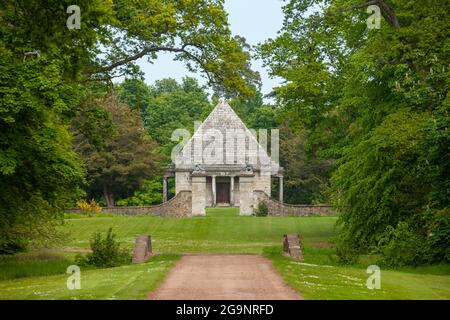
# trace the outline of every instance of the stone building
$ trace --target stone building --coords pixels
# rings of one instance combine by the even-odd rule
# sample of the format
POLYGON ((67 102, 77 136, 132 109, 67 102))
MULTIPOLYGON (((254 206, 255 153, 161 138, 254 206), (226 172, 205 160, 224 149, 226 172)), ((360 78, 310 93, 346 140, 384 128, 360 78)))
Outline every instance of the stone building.
POLYGON ((205 215, 205 207, 230 206, 239 207, 241 215, 251 215, 256 204, 255 191, 262 191, 271 196, 271 182, 273 178, 278 179, 279 192, 279 201, 283 202, 283 180, 282 169, 278 163, 278 136, 275 132, 271 134, 271 153, 273 160, 267 154, 267 137, 264 137, 264 131, 259 131, 259 143, 256 138, 255 133, 248 129, 227 102, 221 102, 216 106, 205 120, 195 131, 194 135, 186 142, 175 157, 164 178, 163 185, 163 191, 164 201, 167 201, 167 178, 175 178, 175 192, 190 191, 192 196, 192 215, 205 215))

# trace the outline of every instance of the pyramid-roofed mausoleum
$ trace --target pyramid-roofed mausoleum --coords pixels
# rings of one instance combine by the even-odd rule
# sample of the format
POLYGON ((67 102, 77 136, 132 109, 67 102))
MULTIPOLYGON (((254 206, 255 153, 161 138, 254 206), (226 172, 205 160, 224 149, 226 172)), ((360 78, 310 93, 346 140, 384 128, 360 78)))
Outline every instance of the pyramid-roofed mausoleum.
MULTIPOLYGON (((164 178, 164 201, 167 201, 167 180, 170 176, 175 178, 175 190, 177 194, 182 191, 190 191, 192 195, 192 215, 204 215, 206 207, 225 206, 231 206, 240 207, 240 215, 248 215, 253 213, 254 203, 254 190, 264 191, 269 197, 271 193, 271 180, 273 176, 279 179, 279 191, 280 201, 282 201, 282 169, 279 165, 277 159, 271 159, 267 152, 267 138, 264 134, 264 130, 259 132, 259 143, 256 137, 256 132, 249 130, 227 102, 223 101, 216 106, 180 151, 169 168, 164 178)), ((272 133, 272 147, 277 146, 277 135, 272 133)), ((274 158, 274 152, 278 156, 278 150, 272 152, 272 158, 274 158)))

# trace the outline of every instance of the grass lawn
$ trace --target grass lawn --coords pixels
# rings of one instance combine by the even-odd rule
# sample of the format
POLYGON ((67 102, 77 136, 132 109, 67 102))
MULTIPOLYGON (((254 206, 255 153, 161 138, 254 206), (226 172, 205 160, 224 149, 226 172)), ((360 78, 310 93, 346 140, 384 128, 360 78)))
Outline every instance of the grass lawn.
POLYGON ((91 234, 97 230, 106 231, 110 226, 124 245, 131 248, 134 244, 136 234, 151 234, 153 250, 158 253, 248 253, 261 254, 264 247, 278 245, 282 242, 283 234, 295 232, 302 234, 307 245, 319 245, 334 235, 334 225, 337 217, 312 217, 308 218, 288 217, 238 217, 238 209, 218 208, 220 209, 209 209, 206 217, 178 218, 147 216, 139 216, 135 217, 123 216, 101 217, 101 214, 83 218, 78 215, 73 219, 67 219, 63 230, 69 232, 69 240, 66 246, 73 247, 88 248, 91 234))
POLYGON ((106 231, 111 226, 124 247, 132 248, 136 234, 151 234, 153 249, 158 255, 145 264, 125 266, 107 269, 82 269, 81 282, 82 289, 73 291, 67 290, 65 269, 73 260, 73 253, 65 253, 45 259, 25 257, 43 253, 32 253, 6 258, 0 256, 0 299, 140 299, 156 288, 179 257, 175 254, 194 253, 244 253, 261 254, 271 259, 275 267, 287 282, 307 299, 450 299, 450 265, 445 265, 393 270, 381 269, 381 290, 370 290, 366 288, 367 266, 375 262, 374 257, 364 257, 358 265, 342 266, 337 263, 330 240, 335 234, 336 217, 239 217, 236 209, 209 209, 206 217, 180 218, 168 218, 149 216, 115 216, 98 214, 93 216, 70 215, 62 231, 68 232, 67 248, 88 248, 91 235, 96 231, 106 231), (300 262, 281 256, 283 233, 299 233, 304 237, 305 260, 300 262))
POLYGON ((177 255, 160 255, 154 257, 145 264, 129 265, 114 268, 81 270, 81 290, 68 290, 66 285, 68 274, 53 275, 49 276, 27 277, 11 280, 0 281, 0 299, 56 299, 60 300, 67 299, 101 300, 112 299, 145 299, 149 292, 157 288, 167 273, 179 258, 177 255))
POLYGON ((336 264, 323 264, 313 254, 305 257, 305 261, 296 261, 279 254, 279 248, 274 247, 265 249, 264 255, 271 259, 276 269, 291 286, 303 295, 304 299, 356 299, 360 300, 373 299, 396 299, 400 300, 409 299, 422 300, 426 299, 441 300, 450 300, 450 269, 448 265, 425 267, 415 270, 408 269, 392 270, 385 270, 381 267, 381 288, 371 290, 366 287, 367 278, 371 275, 366 273, 366 267, 360 266, 344 266, 336 264))

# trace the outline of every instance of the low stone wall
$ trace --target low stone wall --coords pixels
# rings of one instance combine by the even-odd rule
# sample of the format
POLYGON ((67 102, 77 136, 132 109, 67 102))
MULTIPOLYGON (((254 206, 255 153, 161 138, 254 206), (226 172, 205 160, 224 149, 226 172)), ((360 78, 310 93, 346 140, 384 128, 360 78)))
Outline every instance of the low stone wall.
MULTIPOLYGON (((102 208, 101 213, 108 213, 128 215, 140 215, 151 214, 161 216, 173 216, 177 217, 190 216, 192 215, 191 210, 192 196, 191 191, 181 191, 168 201, 159 205, 151 206, 140 206, 124 207, 102 208)), ((86 213, 78 208, 70 208, 65 211, 68 213, 86 213)))
POLYGON ((254 193, 254 199, 255 207, 261 201, 265 201, 267 205, 268 209, 268 215, 273 216, 328 216, 337 215, 333 207, 328 205, 297 205, 285 204, 271 198, 263 191, 257 190, 254 193))

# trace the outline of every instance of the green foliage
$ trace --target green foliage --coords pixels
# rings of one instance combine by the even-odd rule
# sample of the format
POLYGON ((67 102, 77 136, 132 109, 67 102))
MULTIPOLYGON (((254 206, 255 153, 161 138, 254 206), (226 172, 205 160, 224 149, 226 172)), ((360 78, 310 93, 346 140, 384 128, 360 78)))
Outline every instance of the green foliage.
POLYGON ((420 138, 420 128, 424 120, 419 115, 404 111, 389 116, 383 124, 355 146, 348 148, 341 164, 333 176, 333 185, 336 197, 334 202, 341 212, 339 222, 345 226, 340 237, 348 240, 357 248, 367 248, 374 245, 378 235, 382 233, 388 225, 396 225, 398 221, 419 212, 426 201, 427 187, 422 185, 423 181, 418 173, 416 164, 411 160, 416 158, 419 152, 416 147, 420 138))
POLYGON ((0 254, 13 254, 26 251, 28 246, 28 242, 24 235, 21 237, 16 237, 3 240, 1 244, 0 245, 0 254))
POLYGON ((396 267, 407 265, 417 265, 424 262, 428 249, 425 244, 424 239, 419 236, 406 222, 399 222, 395 229, 389 225, 380 237, 378 245, 378 249, 382 254, 382 263, 383 263, 389 266, 396 267))
POLYGON ((193 133, 194 125, 194 121, 202 121, 209 113, 212 109, 212 106, 208 100, 208 95, 204 88, 202 88, 194 78, 185 77, 180 84, 175 80, 170 78, 156 81, 154 85, 150 86, 150 94, 149 101, 145 109, 145 124, 150 136, 154 138, 162 147, 164 153, 169 157, 173 146, 177 143, 171 140, 173 131, 177 129, 186 129, 193 133))
POLYGON ((272 75, 283 77, 287 81, 274 91, 281 106, 280 118, 293 130, 304 135, 305 160, 297 163, 306 167, 305 177, 320 178, 322 187, 310 193, 315 196, 325 191, 340 211, 339 222, 342 228, 338 241, 338 253, 345 260, 353 260, 358 254, 377 249, 390 264, 412 264, 427 262, 445 261, 449 246, 442 241, 448 237, 447 218, 435 219, 436 212, 447 212, 449 207, 450 161, 448 157, 449 135, 449 52, 446 40, 449 36, 449 20, 444 12, 450 9, 448 2, 383 0, 381 30, 367 28, 365 7, 359 8, 344 0, 288 1, 284 8, 285 22, 279 36, 259 46, 259 54, 270 68, 272 75), (413 254, 408 248, 413 246, 419 239, 427 245, 413 254), (439 240, 428 242, 435 229, 439 229, 439 240), (426 252, 427 258, 417 260, 414 255, 418 252, 426 252), (394 239, 380 243, 380 237, 394 239), (394 254, 405 255, 393 261, 394 254), (432 221, 441 220, 439 228, 432 221), (319 170, 321 164, 334 164, 324 166, 319 170))
POLYGON ((90 241, 90 247, 92 252, 87 254, 85 257, 81 256, 77 256, 77 263, 81 265, 92 265, 98 267, 112 267, 131 263, 131 256, 128 250, 120 248, 120 244, 116 241, 116 235, 112 233, 112 228, 109 228, 104 239, 101 232, 94 233, 90 241))
POLYGON ((243 38, 232 36, 227 20, 227 15, 223 6, 223 1, 211 0, 165 1, 153 0, 143 1, 112 1, 113 7, 114 20, 109 26, 101 29, 102 57, 96 60, 94 75, 98 77, 115 76, 125 73, 139 78, 142 74, 134 61, 144 56, 150 61, 156 60, 159 52, 172 52, 175 56, 175 60, 183 62, 190 71, 202 71, 209 83, 218 94, 239 94, 248 95, 252 93, 251 85, 259 82, 259 75, 251 70, 250 63, 249 47, 243 38))
MULTIPOLYGON (((156 60, 158 52, 171 52, 191 70, 200 69, 217 92, 249 95, 259 76, 250 69, 248 47, 242 38, 233 37, 229 28, 222 1, 210 0, 192 0, 179 2, 154 0, 138 1, 80 0, 75 3, 81 8, 81 29, 70 30, 66 28, 67 8, 74 3, 66 0, 20 0, 3 1, 0 5, 0 166, 0 247, 7 248, 19 247, 16 242, 24 243, 37 237, 43 240, 51 236, 51 224, 57 222, 63 208, 78 198, 85 171, 78 156, 71 149, 72 143, 67 124, 77 112, 82 113, 76 129, 85 134, 84 138, 96 150, 99 162, 97 167, 88 164, 89 183, 103 174, 96 171, 109 162, 111 141, 115 135, 109 113, 95 103, 85 109, 86 101, 99 99, 97 87, 103 87, 103 98, 112 78, 118 74, 138 77, 142 75, 134 61, 144 56, 150 61, 156 60), (105 150, 102 156, 97 153, 105 150)), ((127 176, 132 183, 119 190, 107 190, 107 202, 114 203, 113 194, 131 193, 139 185, 140 173, 150 171, 138 158, 136 168, 114 164, 108 168, 110 179, 116 172, 121 177, 127 176)), ((122 148, 123 157, 116 156, 114 160, 129 162, 132 155, 122 148)), ((102 189, 106 184, 103 179, 95 183, 102 189)), ((114 180, 113 185, 127 182, 114 180)), ((103 191, 89 190, 92 195, 103 191)), ((137 95, 135 104, 141 104, 137 95)))
POLYGON ((260 201, 255 209, 255 215, 261 217, 267 216, 268 214, 268 207, 266 202, 264 201, 260 201))
POLYGON ((147 206, 154 205, 162 203, 163 199, 162 194, 162 177, 157 177, 151 180, 145 180, 142 186, 139 190, 135 191, 132 197, 122 199, 116 202, 117 206, 147 206))
POLYGON ((326 192, 330 175, 330 171, 334 164, 331 160, 321 159, 307 150, 308 133, 307 130, 295 129, 289 127, 288 123, 283 122, 280 128, 280 161, 285 171, 284 174, 285 179, 284 186, 284 199, 285 203, 300 204, 328 203, 325 192, 326 192))
POLYGON ((97 102, 101 107, 108 113, 114 128, 114 134, 100 132, 102 135, 103 147, 99 148, 90 141, 89 136, 80 126, 90 109, 80 111, 72 123, 74 134, 74 147, 83 159, 87 166, 88 176, 87 175, 89 195, 93 197, 103 195, 106 201, 107 206, 114 206, 116 197, 128 197, 132 192, 140 187, 144 179, 159 173, 160 167, 159 162, 163 158, 154 151, 158 145, 145 133, 140 115, 138 110, 132 110, 127 106, 119 102, 112 96, 97 102))

